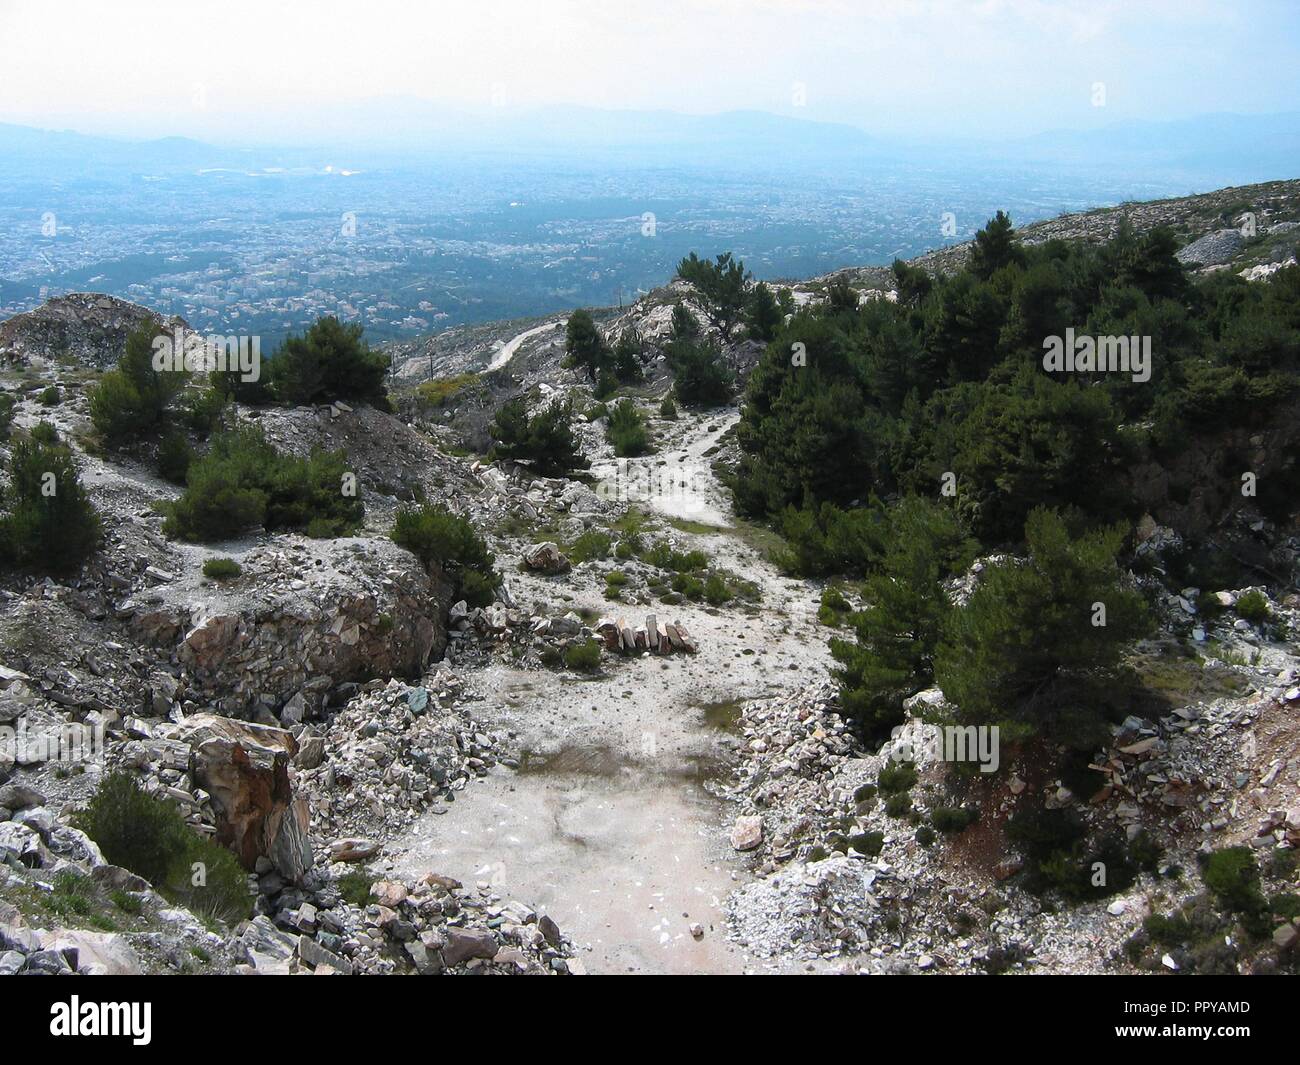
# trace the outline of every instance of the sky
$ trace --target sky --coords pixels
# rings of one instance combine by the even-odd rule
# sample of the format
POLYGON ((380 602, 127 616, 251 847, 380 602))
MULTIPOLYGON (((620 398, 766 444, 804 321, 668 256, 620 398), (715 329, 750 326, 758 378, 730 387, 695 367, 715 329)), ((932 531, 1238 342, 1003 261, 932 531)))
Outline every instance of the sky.
POLYGON ((1215 112, 1264 113, 1296 110, 1300 99, 1300 0, 578 0, 405 0, 223 0, 219 3, 136 0, 0 0, 0 121, 128 136, 184 135, 221 141, 292 139, 298 118, 328 122, 331 109, 397 96, 460 110, 564 104, 611 109, 659 109, 691 113, 754 110, 850 124, 883 136, 924 139, 1016 137, 1050 129, 1090 128, 1130 119, 1174 119, 1215 112))

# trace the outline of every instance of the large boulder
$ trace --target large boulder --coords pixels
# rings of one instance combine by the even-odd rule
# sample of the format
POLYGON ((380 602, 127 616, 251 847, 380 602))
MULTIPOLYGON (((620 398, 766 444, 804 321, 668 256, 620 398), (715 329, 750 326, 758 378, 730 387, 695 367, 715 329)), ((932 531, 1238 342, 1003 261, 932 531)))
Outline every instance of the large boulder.
POLYGON ((177 737, 190 745, 190 771, 195 784, 210 794, 216 818, 217 840, 233 851, 247 870, 253 870, 259 857, 266 857, 283 876, 298 882, 313 865, 308 832, 309 813, 304 796, 295 796, 287 770, 298 750, 294 737, 286 730, 205 714, 186 719, 180 726, 177 737))
POLYGON ((299 722, 321 707, 323 692, 333 685, 380 676, 414 677, 445 650, 449 587, 438 574, 432 576, 414 556, 386 540, 315 540, 291 538, 260 545, 241 557, 242 578, 223 586, 203 580, 196 570, 165 586, 154 588, 123 604, 120 611, 141 638, 173 650, 182 667, 184 688, 216 698, 220 711, 240 716, 278 715, 301 693, 290 709, 299 722))
POLYGON ((550 575, 564 573, 570 569, 570 563, 568 559, 560 550, 557 544, 550 542, 542 542, 531 547, 524 553, 523 558, 524 564, 531 570, 550 575))

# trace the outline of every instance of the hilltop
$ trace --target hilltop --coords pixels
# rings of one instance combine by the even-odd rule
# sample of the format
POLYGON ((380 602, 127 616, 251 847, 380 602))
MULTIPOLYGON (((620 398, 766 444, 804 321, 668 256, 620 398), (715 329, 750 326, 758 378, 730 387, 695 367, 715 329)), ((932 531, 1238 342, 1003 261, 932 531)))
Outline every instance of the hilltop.
MULTIPOLYGON (((770 342, 717 327, 692 283, 677 279, 623 307, 596 309, 586 343, 623 375, 604 382, 568 352, 576 310, 387 344, 386 395, 250 393, 202 374, 165 395, 157 423, 110 441, 90 402, 126 362, 131 329, 162 320, 148 309, 90 294, 63 297, 0 325, 11 430, 2 452, 7 471, 43 438, 66 453, 104 528, 101 548, 67 573, 9 569, 0 578, 0 724, 103 729, 104 762, 69 767, 43 752, 0 760, 0 967, 14 971, 553 973, 644 971, 1081 972, 1292 970, 1298 938, 1294 852, 1300 841, 1298 530, 1294 502, 1239 494, 1241 460, 1268 486, 1292 476, 1300 416, 1283 386, 1222 414, 1210 386, 1172 415, 1117 392, 1129 416, 1059 464, 1053 448, 1103 391, 1011 372, 1005 363, 956 374, 950 417, 881 454, 881 486, 972 409, 992 413, 963 480, 988 479, 959 503, 980 550, 928 583, 956 613, 1034 562, 1014 518, 1046 481, 1092 485, 1093 461, 1137 509, 1106 592, 1142 598, 1153 624, 1124 650, 1126 708, 1068 758, 1061 734, 1007 738, 997 774, 963 773, 925 752, 924 729, 958 702, 930 678, 902 703, 907 716, 883 736, 865 725, 831 641, 853 642, 852 616, 882 599, 880 570, 807 566, 799 551, 891 551, 908 537, 854 525, 841 543, 817 545, 800 521, 735 505, 765 474, 806 462, 832 511, 887 523, 904 520, 858 488, 863 429, 803 447, 834 381, 795 401, 783 391, 790 339, 806 338, 816 361, 921 307, 888 268, 861 268, 790 283, 770 342), (237 859, 223 904, 106 859, 85 822, 86 805, 112 769, 237 859), (564 469, 541 468, 554 455, 490 453, 510 401, 526 420, 560 405, 571 411, 573 453, 564 469), (1013 469, 1014 445, 986 460, 984 442, 1014 430, 1025 399, 1007 380, 1077 407, 1031 425, 1034 467, 1013 469), (728 401, 695 402, 681 387, 684 365, 709 350, 736 386, 728 401), (1094 839, 1117 877, 1104 896, 1080 889, 1071 873, 1094 839), (460 521, 394 540, 399 515, 441 507, 460 521), (204 480, 167 462, 180 449, 190 468, 235 445, 240 459, 204 480), (273 469, 256 490, 276 498, 237 524, 257 463, 273 469), (1022 826, 1028 812, 1069 839, 1056 853, 1022 826), (202 483, 217 501, 178 522, 178 503, 202 483), (627 448, 614 430, 621 407, 649 439, 627 448), (769 399, 769 417, 796 412, 766 441, 753 403, 769 399), (1170 423, 1184 434, 1172 450, 1154 432, 1170 423)), ((1171 226, 1184 274, 1158 246, 1133 245, 1164 268, 1159 284, 1231 282, 1226 307, 1264 295, 1290 308, 1300 180, 1058 217, 1015 234, 1023 248, 1082 241, 1075 268, 1096 267, 1126 218, 1139 236, 1171 226)), ((987 254, 985 243, 936 250, 909 263, 937 285, 987 254)), ((890 413, 901 435, 917 408, 903 395, 890 413)), ((365 363, 360 341, 332 332, 330 342, 365 363)), ((274 387, 316 388, 308 373, 271 379, 274 387)), ((942 609, 920 593, 907 608, 942 609)))

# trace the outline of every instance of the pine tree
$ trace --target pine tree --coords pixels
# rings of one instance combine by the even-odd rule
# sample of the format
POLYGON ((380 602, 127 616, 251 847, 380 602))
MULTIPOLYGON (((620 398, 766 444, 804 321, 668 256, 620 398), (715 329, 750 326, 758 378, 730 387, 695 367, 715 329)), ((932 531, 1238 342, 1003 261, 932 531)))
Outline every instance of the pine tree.
POLYGON ((1024 528, 1029 557, 1025 562, 1009 561, 990 567, 966 606, 949 614, 934 665, 935 677, 965 724, 1000 724, 1021 735, 1038 734, 1085 747, 1106 735, 1098 690, 1112 682, 1123 649, 1149 631, 1150 619, 1141 593, 1125 585, 1116 558, 1126 533, 1121 525, 1072 537, 1059 513, 1040 507, 1030 514, 1024 528))
POLYGON ((505 402, 497 412, 490 430, 496 443, 495 452, 503 457, 531 462, 540 473, 551 476, 586 468, 589 464, 583 457, 572 428, 573 408, 571 403, 556 399, 530 417, 523 396, 505 402))
POLYGON ((97 548, 102 534, 101 520, 81 483, 69 447, 55 442, 27 437, 15 442, 12 453, 12 484, 7 494, 8 511, 0 519, 0 557, 10 565, 49 574, 61 574, 73 571, 97 548))
POLYGON ((869 577, 863 592, 868 607, 849 618, 857 641, 832 640, 832 654, 842 667, 838 672, 843 710, 865 736, 878 741, 903 719, 902 700, 933 682, 933 657, 951 607, 941 580, 965 567, 973 555, 973 545, 964 534, 952 511, 937 503, 911 495, 889 510, 885 552, 878 570, 869 577))
POLYGON ((783 320, 783 314, 777 300, 770 287, 760 281, 753 288, 750 294, 746 311, 746 323, 750 337, 764 343, 771 342, 783 320))
POLYGON ((741 261, 735 260, 730 252, 718 255, 714 261, 702 260, 693 252, 678 263, 677 276, 692 286, 691 299, 706 317, 720 332, 724 341, 730 339, 731 334, 744 312, 748 285, 751 276, 741 261))
POLYGON ((597 380, 600 371, 611 367, 612 358, 609 350, 589 311, 580 308, 570 315, 566 331, 566 351, 573 366, 585 369, 592 381, 597 380))
POLYGON ((982 230, 977 232, 971 253, 970 268, 979 280, 988 280, 994 272, 1004 267, 1023 262, 1023 252, 1015 239, 1011 218, 1000 209, 982 230))

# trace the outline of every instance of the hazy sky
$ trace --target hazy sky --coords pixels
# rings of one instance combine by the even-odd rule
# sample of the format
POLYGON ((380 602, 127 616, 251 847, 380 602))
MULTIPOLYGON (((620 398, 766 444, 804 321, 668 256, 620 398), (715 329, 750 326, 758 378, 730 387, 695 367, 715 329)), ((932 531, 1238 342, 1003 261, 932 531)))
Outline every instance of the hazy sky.
POLYGON ((282 116, 369 98, 402 95, 464 107, 566 103, 614 109, 651 108, 693 112, 754 109, 846 122, 886 135, 995 136, 1108 123, 1128 118, 1173 118, 1218 111, 1267 112, 1300 108, 1300 0, 642 0, 459 0, 455 3, 382 0, 222 0, 215 2, 120 0, 0 0, 0 121, 102 132, 230 137, 265 135, 269 124, 291 137, 282 116), (1105 107, 1094 106, 1094 84, 1105 85, 1105 107))

